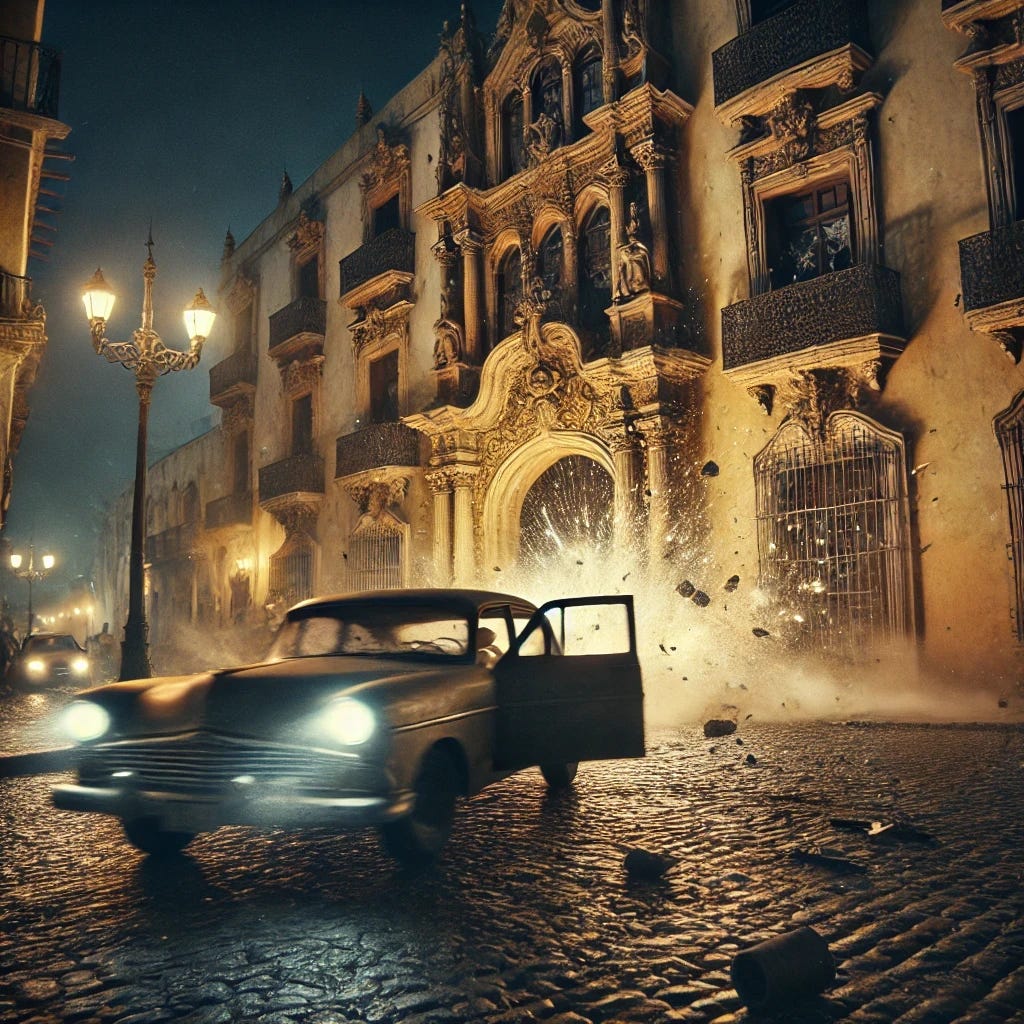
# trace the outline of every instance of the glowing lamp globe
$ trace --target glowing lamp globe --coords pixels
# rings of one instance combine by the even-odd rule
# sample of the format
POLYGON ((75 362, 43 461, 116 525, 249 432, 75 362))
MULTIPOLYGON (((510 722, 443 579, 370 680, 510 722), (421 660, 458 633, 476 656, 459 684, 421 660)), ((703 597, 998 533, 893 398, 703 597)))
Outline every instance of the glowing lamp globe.
POLYGON ((216 314, 200 287, 192 302, 184 311, 184 317, 187 334, 190 340, 205 339, 209 336, 216 314))
POLYGON ((42 560, 44 569, 47 570, 53 569, 52 568, 55 563, 55 557, 51 554, 44 554, 42 560))
POLYGON ((10 557, 10 563, 13 569, 17 570, 21 567, 22 561, 22 555, 17 553, 13 553, 10 557))
POLYGON ((93 276, 83 289, 83 299, 88 319, 92 322, 98 320, 107 321, 115 301, 115 295, 103 277, 99 267, 93 276))

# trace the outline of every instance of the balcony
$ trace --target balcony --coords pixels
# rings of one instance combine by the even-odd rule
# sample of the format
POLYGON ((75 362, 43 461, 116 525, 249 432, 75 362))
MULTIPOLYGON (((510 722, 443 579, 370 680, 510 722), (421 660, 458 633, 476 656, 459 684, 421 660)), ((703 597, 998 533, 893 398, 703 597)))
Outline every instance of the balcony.
POLYGON ((712 53, 715 105, 726 120, 735 120, 746 114, 765 114, 777 100, 772 90, 765 90, 767 97, 762 103, 744 101, 747 93, 789 72, 794 73, 784 92, 802 88, 823 88, 834 83, 842 71, 862 69, 870 64, 868 22, 864 0, 799 0, 790 7, 759 23, 712 53))
POLYGON ((322 354, 326 327, 326 301, 318 298, 301 297, 269 316, 269 355, 278 360, 288 360, 300 354, 322 354))
POLYGON ((899 274, 880 265, 863 264, 761 294, 722 309, 723 370, 728 371, 784 356, 788 366, 795 367, 805 361, 810 367, 826 358, 861 356, 866 360, 878 357, 882 350, 891 351, 892 344, 882 345, 881 338, 905 341, 899 274), (811 359, 792 359, 794 353, 807 352, 811 359))
POLYGON ((0 36, 0 107, 53 120, 57 120, 61 62, 59 53, 34 42, 0 36))
POLYGON ((210 380, 210 403, 223 407, 229 406, 240 397, 251 393, 255 390, 257 379, 257 361, 255 353, 247 351, 236 351, 212 367, 209 372, 210 380))
POLYGON ((300 503, 323 495, 325 488, 325 476, 324 459, 313 453, 299 453, 259 469, 259 493, 261 505, 285 505, 293 502, 300 503))
POLYGON ((420 465, 419 432, 400 422, 386 422, 371 425, 347 435, 339 437, 336 442, 336 478, 346 477, 372 469, 388 466, 414 467, 420 465))
POLYGON ((252 522, 252 495, 250 491, 229 494, 207 503, 205 510, 205 526, 207 530, 239 525, 250 526, 252 522))
POLYGON ((191 555, 195 547, 198 524, 194 522, 187 522, 147 537, 145 556, 150 563, 157 563, 185 559, 191 555))
POLYGON ((360 247, 340 261, 341 281, 341 300, 352 308, 364 306, 374 297, 399 285, 407 284, 412 280, 415 267, 415 234, 402 228, 390 228, 360 247))
POLYGON ((961 281, 965 312, 972 328, 993 330, 1003 326, 1020 326, 1020 306, 1024 300, 1024 219, 1011 225, 965 238, 959 241, 961 281), (1007 303, 1013 308, 1005 309, 1007 303))

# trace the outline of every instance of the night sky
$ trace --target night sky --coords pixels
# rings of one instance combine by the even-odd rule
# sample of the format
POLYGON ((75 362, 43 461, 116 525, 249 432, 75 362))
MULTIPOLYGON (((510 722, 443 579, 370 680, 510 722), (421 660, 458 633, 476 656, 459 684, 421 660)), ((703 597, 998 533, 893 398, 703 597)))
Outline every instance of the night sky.
MULTIPOLYGON (((128 340, 140 321, 146 238, 151 220, 157 273, 154 289, 154 327, 168 347, 187 348, 181 313, 200 285, 215 304, 224 236, 229 227, 239 243, 275 208, 282 174, 286 169, 296 188, 351 135, 360 88, 376 111, 434 58, 443 21, 459 17, 459 0, 274 0, 47 0, 42 42, 63 54, 59 118, 73 130, 61 147, 75 162, 49 162, 72 177, 65 183, 43 182, 61 193, 48 261, 30 260, 33 295, 46 306, 49 343, 30 400, 30 416, 15 464, 13 494, 5 534, 12 545, 53 551, 59 562, 46 588, 55 594, 74 576, 89 574, 105 509, 133 478, 138 406, 132 373, 94 353, 79 293, 98 265, 118 296, 107 331, 112 341, 128 340)), ((215 425, 220 413, 209 404, 209 368, 229 353, 223 321, 214 327, 198 368, 159 378, 154 390, 149 433, 150 462, 215 425)), ((473 0, 478 26, 488 34, 495 26, 501 0, 473 0)))

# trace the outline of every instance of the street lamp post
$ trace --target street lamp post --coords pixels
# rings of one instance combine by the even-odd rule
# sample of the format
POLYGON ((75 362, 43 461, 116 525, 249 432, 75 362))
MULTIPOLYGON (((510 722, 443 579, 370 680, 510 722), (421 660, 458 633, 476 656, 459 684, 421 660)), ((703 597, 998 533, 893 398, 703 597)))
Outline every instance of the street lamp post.
POLYGON ((152 389, 157 377, 167 372, 193 368, 199 361, 203 344, 213 324, 215 313, 200 288, 184 314, 190 344, 187 353, 166 348, 153 328, 152 284, 157 272, 152 256, 152 240, 150 236, 147 242, 148 256, 143 266, 144 296, 140 329, 134 330, 132 342, 111 342, 104 337, 107 322, 115 297, 98 269, 82 292, 95 351, 134 372, 139 404, 135 481, 134 485, 129 576, 129 607, 122 645, 120 680, 151 677, 152 672, 148 650, 148 624, 146 620, 144 586, 144 543, 148 416, 152 389))
POLYGON ((30 545, 29 549, 28 564, 23 567, 23 556, 19 553, 12 553, 10 557, 10 563, 12 570, 17 577, 27 580, 29 589, 27 630, 26 636, 31 635, 33 626, 33 584, 43 579, 55 565, 55 557, 51 554, 44 554, 41 559, 42 568, 35 567, 34 545, 30 545))

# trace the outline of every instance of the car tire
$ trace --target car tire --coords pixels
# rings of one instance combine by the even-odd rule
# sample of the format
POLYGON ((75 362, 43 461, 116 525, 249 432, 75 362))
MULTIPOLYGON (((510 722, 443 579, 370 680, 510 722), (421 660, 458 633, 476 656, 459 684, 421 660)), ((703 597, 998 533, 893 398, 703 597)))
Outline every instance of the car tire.
POLYGON ((571 787, 578 771, 578 762, 567 762, 569 763, 547 764, 539 766, 541 773, 550 790, 563 790, 571 787))
POLYGON ((143 852, 152 856, 168 856, 181 853, 191 840, 195 837, 195 833, 171 831, 161 829, 154 818, 143 817, 121 821, 126 838, 133 846, 143 852))
POLYGON ((454 818, 456 802, 461 787, 458 769, 451 756, 443 749, 434 746, 424 757, 414 783, 415 799, 412 812, 406 817, 380 826, 380 833, 384 847, 390 856, 404 866, 413 868, 426 866, 435 860, 448 839, 454 818))

